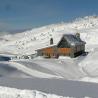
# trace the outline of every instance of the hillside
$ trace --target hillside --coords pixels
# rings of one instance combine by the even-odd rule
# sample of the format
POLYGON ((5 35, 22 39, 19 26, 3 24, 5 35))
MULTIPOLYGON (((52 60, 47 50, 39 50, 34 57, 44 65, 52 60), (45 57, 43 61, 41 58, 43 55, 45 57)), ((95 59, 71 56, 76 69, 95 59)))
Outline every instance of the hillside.
MULTIPOLYGON (((35 50, 41 47, 47 46, 49 45, 49 41, 52 36, 54 39, 54 43, 56 43, 58 39, 59 40, 62 35, 62 34, 69 33, 74 33, 79 32, 81 34, 81 38, 85 41, 86 41, 87 45, 86 43, 86 47, 88 50, 89 45, 93 45, 98 44, 97 39, 98 41, 98 33, 96 33, 98 30, 98 17, 96 16, 87 16, 83 18, 79 18, 72 22, 68 23, 53 24, 51 25, 45 26, 38 28, 33 29, 31 30, 16 34, 12 35, 6 35, 1 37, 0 40, 1 38, 0 44, 1 42, 0 53, 4 53, 8 52, 6 53, 17 54, 31 54, 35 53, 35 50)), ((93 49, 90 46, 89 50, 93 49)))
MULTIPOLYGON (((30 61, 30 60, 8 62, 7 65, 8 65, 17 69, 23 72, 24 73, 19 73, 21 74, 26 73, 26 77, 28 75, 32 77, 45 78, 61 78, 68 79, 85 81, 98 82, 98 60, 97 62, 98 54, 98 16, 85 16, 87 17, 77 19, 72 22, 68 23, 64 23, 54 24, 33 29, 29 31, 24 31, 26 32, 19 33, 12 35, 11 34, 3 36, 0 37, 0 53, 6 54, 15 54, 20 55, 33 54, 37 51, 34 51, 39 48, 48 46, 50 44, 49 41, 52 36, 54 40, 54 44, 56 44, 63 34, 70 33, 74 33, 79 32, 81 36, 82 40, 84 40, 86 43, 86 50, 89 54, 86 56, 81 56, 74 59, 68 58, 62 58, 62 57, 57 60, 51 59, 52 60, 47 60, 40 58, 36 58, 30 61), (50 65, 52 66, 47 66, 50 65)), ((3 74, 1 75, 5 76, 7 75, 3 74)), ((16 71, 15 75, 17 73, 16 71)))

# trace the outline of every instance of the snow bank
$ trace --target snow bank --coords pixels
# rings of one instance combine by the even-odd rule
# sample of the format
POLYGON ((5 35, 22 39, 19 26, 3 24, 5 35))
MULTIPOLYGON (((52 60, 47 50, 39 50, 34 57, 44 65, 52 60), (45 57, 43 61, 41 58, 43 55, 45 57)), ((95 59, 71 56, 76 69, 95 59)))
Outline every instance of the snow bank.
POLYGON ((93 77, 85 77, 83 78, 79 81, 91 82, 93 82, 98 83, 98 78, 96 77, 97 78, 93 77))
POLYGON ((59 56, 59 59, 62 59, 71 60, 71 58, 66 56, 59 56))
POLYGON ((81 62, 80 61, 79 65, 83 70, 86 74, 87 73, 88 76, 91 76, 98 77, 98 48, 94 49, 93 50, 93 51, 89 53, 87 57, 81 62))
MULTIPOLYGON (((75 98, 73 97, 65 97, 52 94, 47 94, 39 91, 31 90, 20 90, 15 88, 1 87, 0 88, 0 98, 75 98)), ((83 97, 86 98, 91 98, 89 97, 83 97)))

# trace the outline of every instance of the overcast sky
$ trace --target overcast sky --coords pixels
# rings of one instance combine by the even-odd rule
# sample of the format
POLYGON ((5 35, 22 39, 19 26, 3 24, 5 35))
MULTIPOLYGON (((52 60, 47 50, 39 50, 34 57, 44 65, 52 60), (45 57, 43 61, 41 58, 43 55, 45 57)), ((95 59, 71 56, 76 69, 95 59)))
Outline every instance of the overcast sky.
POLYGON ((56 23, 64 21, 70 21, 78 17, 81 17, 89 15, 94 15, 94 14, 98 15, 98 0, 0 0, 0 31, 9 32, 18 32, 29 29, 36 27, 37 27, 54 23, 56 23))

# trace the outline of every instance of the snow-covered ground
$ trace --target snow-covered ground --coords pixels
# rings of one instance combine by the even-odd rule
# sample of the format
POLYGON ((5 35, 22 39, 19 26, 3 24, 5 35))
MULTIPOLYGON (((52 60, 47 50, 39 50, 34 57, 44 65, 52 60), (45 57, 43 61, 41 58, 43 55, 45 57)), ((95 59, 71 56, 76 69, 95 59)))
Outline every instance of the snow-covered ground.
POLYGON ((15 77, 20 78, 18 77, 23 78, 30 78, 31 76, 19 70, 15 67, 13 66, 9 66, 9 62, 0 62, 0 77, 13 77, 14 78, 15 77))
POLYGON ((62 78, 69 79, 82 80, 86 81, 89 80, 87 77, 91 79, 91 78, 97 80, 98 74, 98 63, 97 59, 98 55, 98 17, 96 16, 86 16, 88 17, 80 18, 79 18, 74 21, 69 23, 65 23, 55 24, 50 25, 39 28, 32 29, 32 30, 21 33, 16 34, 12 35, 5 35, 0 37, 0 53, 8 55, 10 54, 13 55, 15 54, 21 56, 21 55, 32 54, 36 52, 35 50, 41 48, 41 47, 45 47, 49 45, 49 41, 52 36, 54 40, 54 44, 56 44, 60 39, 63 34, 68 33, 74 33, 79 32, 81 36, 82 40, 84 40, 86 43, 86 51, 90 53, 86 56, 83 56, 72 59, 61 57, 57 60, 53 59, 49 60, 47 60, 40 58, 35 58, 35 60, 17 61, 9 62, 10 67, 13 67, 32 77, 47 78, 62 78), (15 66, 10 66, 13 65, 15 66), (31 68, 28 68, 29 67, 31 68))
MULTIPOLYGON (((79 32, 81 34, 81 38, 85 41, 86 41, 87 45, 86 43, 86 47, 88 50, 88 44, 89 46, 94 45, 94 46, 98 44, 98 36, 97 38, 98 34, 97 32, 98 30, 98 17, 92 16, 88 16, 90 17, 86 17, 78 19, 73 22, 69 23, 66 23, 54 24, 42 27, 33 29, 25 32, 12 35, 5 35, 0 37, 1 38, 0 43, 1 47, 0 48, 0 52, 3 53, 19 54, 20 55, 27 54, 31 54, 35 53, 35 50, 41 47, 48 46, 50 44, 49 41, 52 36, 54 40, 54 44, 56 44, 63 34, 68 33, 75 33, 79 32)), ((90 47, 91 50, 94 47, 90 47)))
MULTIPOLYGON (((22 90, 14 88, 2 87, 0 87, 0 98, 76 98, 74 97, 65 97, 52 94, 47 94, 39 91, 31 90, 22 90), (12 94, 12 92, 13 92, 13 93, 12 94)), ((92 98, 90 97, 83 97, 86 98, 92 98)))
MULTIPOLYGON (((57 75, 58 78, 70 79, 77 80, 85 76, 85 74, 81 72, 81 71, 78 67, 77 62, 76 64, 75 60, 73 60, 69 58, 70 59, 60 59, 62 60, 54 59, 39 59, 29 60, 25 61, 27 60, 18 61, 14 61, 14 62, 18 62, 17 63, 25 66, 31 69, 36 70, 43 73, 49 74, 54 76, 55 79, 57 75)), ((45 76, 40 74, 39 76, 37 73, 37 77, 40 77, 38 76, 45 78, 45 76)), ((49 78, 48 76, 47 78, 49 78)), ((53 78, 52 76, 51 78, 53 78)), ((34 74, 34 71, 33 72, 34 74)))
POLYGON ((92 98, 98 98, 98 84, 96 83, 83 82, 77 81, 68 80, 60 79, 49 79, 35 78, 31 79, 33 78, 0 78, 0 85, 4 86, 4 87, 8 86, 6 87, 16 88, 24 90, 24 89, 33 90, 41 91, 48 94, 53 94, 61 96, 68 96, 78 98, 83 98, 84 96, 88 96, 92 98))
MULTIPOLYGON (((15 60, 7 62, 1 61, 0 62, 0 77, 10 77, 17 78, 15 77, 24 78, 45 78, 62 80, 63 79, 73 80, 91 82, 96 82, 98 83, 98 40, 98 16, 87 16, 83 18, 79 18, 72 22, 68 23, 66 23, 54 24, 38 28, 37 28, 27 31, 24 32, 11 35, 12 34, 5 35, 0 36, 0 54, 7 55, 16 55, 20 56, 25 55, 30 55, 36 53, 36 50, 42 47, 44 47, 49 46, 50 42, 50 38, 52 37, 54 41, 54 44, 57 44, 58 40, 59 41, 63 34, 70 33, 74 34, 78 32, 80 33, 81 37, 81 39, 85 41, 86 43, 86 50, 88 53, 88 55, 86 56, 80 56, 76 58, 62 57, 61 57, 58 59, 45 59, 41 57, 37 57, 31 60, 15 60)), ((13 94, 8 97, 11 98, 15 95, 13 94)), ((33 94, 31 94, 29 95, 33 98, 33 94)), ((4 95, 5 97, 2 98, 9 98, 4 95)), ((43 98, 43 96, 41 95, 42 97, 37 97, 39 98, 43 98)), ((56 97, 59 98, 64 98, 62 97, 56 97)), ((2 90, 3 90, 2 86, 0 89, 2 88, 2 90)), ((0 95, 1 93, 1 91, 0 90, 0 95)), ((3 95, 1 95, 0 96, 1 97, 3 95)), ((32 92, 34 91, 29 91, 32 92)), ((49 97, 44 97, 47 98, 49 97)), ((50 97, 53 98, 55 97, 50 97)))

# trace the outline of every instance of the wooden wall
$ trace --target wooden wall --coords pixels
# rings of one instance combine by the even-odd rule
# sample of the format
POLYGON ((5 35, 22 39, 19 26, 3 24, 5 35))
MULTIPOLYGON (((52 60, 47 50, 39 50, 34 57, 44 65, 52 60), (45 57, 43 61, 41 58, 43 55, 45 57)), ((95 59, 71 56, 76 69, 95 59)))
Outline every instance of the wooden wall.
POLYGON ((61 55, 65 56, 66 55, 70 55, 71 49, 72 48, 57 48, 57 50, 54 48, 44 48, 46 49, 42 49, 42 55, 46 55, 51 57, 57 55, 61 55))

